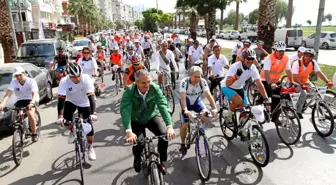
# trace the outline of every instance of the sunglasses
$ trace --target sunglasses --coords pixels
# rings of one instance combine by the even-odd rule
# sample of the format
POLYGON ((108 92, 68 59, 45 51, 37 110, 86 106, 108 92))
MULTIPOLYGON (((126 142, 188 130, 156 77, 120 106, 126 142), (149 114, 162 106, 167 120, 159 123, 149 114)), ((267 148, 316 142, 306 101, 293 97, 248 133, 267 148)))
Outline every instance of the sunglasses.
POLYGON ((135 66, 139 66, 141 64, 139 63, 134 63, 133 65, 135 66))
POLYGON ((247 58, 247 60, 251 61, 255 60, 255 58, 247 58))
POLYGON ((83 54, 90 54, 90 52, 83 52, 83 54))

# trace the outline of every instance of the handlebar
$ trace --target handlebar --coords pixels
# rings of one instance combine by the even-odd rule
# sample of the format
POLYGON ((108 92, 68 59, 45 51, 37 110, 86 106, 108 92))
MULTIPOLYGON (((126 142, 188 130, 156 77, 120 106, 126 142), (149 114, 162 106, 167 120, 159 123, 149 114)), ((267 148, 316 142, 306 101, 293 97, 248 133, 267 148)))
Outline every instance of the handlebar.
POLYGON ((165 135, 160 135, 162 136, 157 136, 142 138, 137 138, 136 142, 139 143, 148 143, 152 141, 157 139, 158 140, 162 140, 160 139, 167 140, 167 136, 165 135))
MULTIPOLYGON (((11 110, 17 111, 24 110, 22 111, 26 111, 29 109, 26 107, 15 107, 11 108, 7 107, 4 107, 3 110, 5 112, 7 112, 11 110)), ((36 108, 36 105, 33 105, 32 108, 36 108)))

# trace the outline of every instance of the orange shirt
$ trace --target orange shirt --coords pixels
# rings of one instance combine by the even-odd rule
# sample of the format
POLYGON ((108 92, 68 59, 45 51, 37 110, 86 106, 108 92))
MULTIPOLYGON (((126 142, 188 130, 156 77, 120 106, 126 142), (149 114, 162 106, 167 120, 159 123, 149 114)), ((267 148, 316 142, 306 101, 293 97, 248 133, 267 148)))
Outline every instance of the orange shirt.
POLYGON ((98 61, 103 60, 104 62, 105 58, 104 52, 101 53, 97 53, 97 59, 98 61))
POLYGON ((134 77, 134 73, 138 70, 140 70, 145 69, 145 68, 143 64, 140 64, 138 69, 136 71, 133 65, 132 64, 128 66, 125 73, 126 75, 126 83, 127 83, 126 85, 128 86, 132 84, 135 80, 134 77))
POLYGON ((120 53, 116 54, 118 55, 112 54, 111 53, 110 60, 111 64, 113 64, 117 65, 121 67, 121 61, 122 57, 120 53))
POLYGON ((121 39, 117 34, 116 36, 115 34, 114 39, 118 44, 120 43, 120 39, 121 39))

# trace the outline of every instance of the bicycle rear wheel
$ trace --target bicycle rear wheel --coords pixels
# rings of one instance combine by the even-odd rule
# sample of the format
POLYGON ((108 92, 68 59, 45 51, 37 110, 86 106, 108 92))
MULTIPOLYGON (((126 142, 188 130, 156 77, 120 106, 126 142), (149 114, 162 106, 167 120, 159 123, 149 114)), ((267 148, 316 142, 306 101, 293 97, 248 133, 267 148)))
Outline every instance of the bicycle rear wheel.
POLYGON ((252 127, 252 133, 249 132, 248 135, 249 138, 248 145, 249 152, 255 164, 260 167, 264 167, 268 164, 270 156, 269 146, 265 136, 260 126, 254 125, 252 127), (252 137, 251 136, 252 134, 256 136, 252 137), (254 150, 258 150, 256 152, 252 151, 254 150), (264 151, 260 151, 261 148, 264 151))
POLYGON ((16 128, 13 134, 12 141, 12 152, 14 161, 17 166, 19 166, 21 164, 23 156, 23 134, 24 134, 22 129, 23 128, 20 127, 16 128))
POLYGON ((227 107, 221 107, 219 114, 220 124, 221 130, 224 136, 227 140, 231 140, 235 138, 237 134, 235 130, 234 124, 229 122, 227 119, 227 115, 229 111, 227 107))
POLYGON ((196 139, 195 151, 196 157, 197 165, 201 179, 203 180, 201 181, 208 181, 210 178, 212 170, 212 160, 211 153, 208 141, 206 136, 204 135, 200 135, 200 133, 196 139), (202 156, 201 151, 203 146, 204 148, 204 157, 202 160, 202 156), (203 144, 201 144, 201 141, 203 141, 203 144), (204 162, 208 164, 206 164, 202 163, 204 162))
POLYGON ((288 145, 292 145, 296 143, 300 139, 301 135, 301 125, 299 117, 293 109, 289 107, 283 107, 281 112, 278 114, 277 118, 280 122, 282 124, 275 124, 276 126, 277 133, 280 139, 284 144, 288 145))
POLYGON ((76 146, 75 145, 76 150, 75 148, 76 156, 76 161, 78 166, 79 164, 81 179, 81 185, 84 185, 84 180, 83 169, 83 165, 82 158, 80 150, 80 145, 79 147, 77 141, 75 144, 76 146))
POLYGON ((331 135, 333 131, 334 127, 334 118, 328 106, 323 102, 319 102, 319 105, 315 104, 315 105, 312 111, 312 121, 314 128, 319 135, 323 137, 327 137, 331 135), (325 122, 329 121, 330 123, 331 124, 321 123, 323 124, 318 126, 317 123, 318 121, 320 124, 320 120, 321 121, 325 122), (325 127, 325 131, 321 131, 323 127, 325 127), (315 118, 319 118, 318 119, 316 123, 315 118), (318 108, 318 113, 317 110, 317 106, 318 108), (324 108, 324 113, 323 111, 324 108))

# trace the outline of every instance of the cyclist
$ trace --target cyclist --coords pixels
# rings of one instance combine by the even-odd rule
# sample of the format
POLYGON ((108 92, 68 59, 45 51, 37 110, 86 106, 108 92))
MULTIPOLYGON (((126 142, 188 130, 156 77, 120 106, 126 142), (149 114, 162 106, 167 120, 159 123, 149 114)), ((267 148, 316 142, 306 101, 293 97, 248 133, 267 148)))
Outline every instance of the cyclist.
MULTIPOLYGON (((265 59, 264 64, 264 66, 260 73, 260 77, 269 97, 273 98, 272 99, 271 111, 273 111, 276 107, 280 101, 280 99, 276 97, 273 97, 272 96, 272 94, 279 95, 280 93, 280 88, 277 87, 280 83, 280 79, 283 72, 286 71, 286 73, 290 82, 292 82, 291 64, 290 64, 288 55, 286 53, 285 55, 286 45, 283 41, 279 41, 274 44, 274 47, 275 51, 265 59)), ((274 114, 272 120, 274 122, 278 120, 273 119, 278 116, 274 114)))
POLYGON ((233 47, 235 48, 231 51, 232 56, 232 60, 230 64, 234 63, 236 60, 237 54, 239 50, 243 47, 243 43, 242 42, 238 42, 236 46, 237 47, 233 47))
POLYGON ((234 62, 236 62, 240 61, 244 59, 242 56, 243 53, 245 49, 251 48, 250 47, 252 43, 251 41, 247 39, 248 40, 244 40, 243 43, 243 47, 238 50, 237 53, 236 61, 234 62))
POLYGON ((105 37, 104 38, 103 34, 101 34, 100 39, 99 41, 101 46, 105 49, 107 45, 107 41, 105 37))
MULTIPOLYGON (((93 148, 93 144, 94 130, 91 122, 97 120, 96 106, 95 99, 94 91, 94 87, 91 80, 91 76, 84 74, 82 69, 80 65, 76 63, 70 62, 67 71, 68 75, 60 81, 58 92, 58 103, 57 107, 58 113, 58 118, 55 124, 63 124, 65 120, 68 121, 73 121, 73 115, 77 109, 79 113, 84 119, 88 119, 92 129, 87 135, 88 147, 88 158, 91 160, 96 160, 96 156, 95 152, 93 148)), ((73 138, 73 134, 69 134, 69 139, 73 138)))
POLYGON ((191 46, 193 46, 193 44, 194 40, 190 38, 188 39, 186 39, 185 50, 185 69, 187 72, 188 68, 188 51, 191 46))
POLYGON ((59 73, 61 71, 65 72, 66 71, 66 67, 67 65, 70 61, 69 57, 68 55, 64 53, 64 48, 60 47, 58 49, 58 55, 55 56, 53 64, 53 69, 57 63, 56 73, 57 72, 59 73))
POLYGON ((227 74, 225 78, 221 81, 222 91, 227 98, 230 102, 228 116, 228 120, 232 122, 232 114, 235 109, 247 104, 248 104, 247 96, 244 87, 246 82, 251 78, 256 84, 260 92, 264 99, 264 101, 268 101, 268 97, 263 84, 262 84, 258 69, 256 67, 253 62, 256 58, 255 50, 251 49, 246 49, 242 55, 243 59, 242 61, 239 61, 231 65, 227 74))
MULTIPOLYGON (((112 81, 116 80, 115 79, 115 72, 119 72, 117 71, 120 70, 119 74, 119 78, 122 79, 121 69, 123 65, 122 59, 122 55, 119 52, 119 47, 114 47, 116 48, 112 48, 112 52, 110 56, 110 60, 112 72, 112 81)), ((122 86, 122 83, 120 79, 120 86, 122 86)))
MULTIPOLYGON (((147 70, 140 70, 135 73, 135 79, 136 83, 134 83, 125 90, 122 97, 120 105, 120 111, 123 125, 126 132, 126 142, 134 144, 137 138, 145 137, 146 135, 145 129, 148 128, 154 135, 167 135, 169 140, 173 139, 175 136, 174 130, 172 126, 172 119, 169 110, 166 98, 157 84, 151 82, 151 76, 147 70), (157 113, 156 108, 158 108, 164 123, 162 122, 157 113)), ((166 169, 164 163, 167 159, 167 155, 168 141, 164 140, 158 140, 158 151, 160 155, 161 167, 162 173, 166 174, 166 169)), ((133 148, 134 161, 133 166, 136 172, 141 172, 141 154, 143 149, 143 145, 135 145, 133 148)))
POLYGON ((145 58, 142 46, 141 47, 140 43, 138 39, 135 39, 134 42, 135 46, 134 44, 134 51, 136 54, 137 55, 140 57, 142 58, 140 59, 145 59, 145 58))
POLYGON ((221 51, 221 49, 219 45, 217 45, 213 47, 213 53, 215 53, 208 58, 208 62, 209 80, 211 81, 210 90, 211 94, 213 94, 213 90, 219 85, 220 85, 220 81, 222 81, 223 80, 225 75, 224 68, 229 69, 229 63, 226 57, 220 53, 221 51))
POLYGON ((213 38, 212 37, 209 41, 209 43, 203 48, 204 52, 204 56, 203 61, 204 61, 203 70, 207 70, 208 65, 207 61, 208 63, 208 59, 213 53, 213 47, 215 46, 216 42, 217 41, 213 38))
POLYGON ((97 64, 98 66, 102 66, 104 69, 105 65, 105 61, 106 61, 105 55, 105 51, 104 51, 102 46, 98 45, 97 48, 96 58, 97 64))
MULTIPOLYGON (((180 128, 181 146, 180 151, 184 156, 187 152, 187 149, 185 145, 185 140, 187 132, 189 120, 192 118, 192 113, 189 111, 194 111, 198 113, 203 113, 203 114, 207 112, 207 110, 201 99, 203 93, 210 103, 212 109, 211 110, 213 116, 217 116, 217 111, 215 102, 213 98, 210 93, 208 85, 205 79, 202 78, 202 69, 197 66, 193 66, 190 70, 190 75, 181 80, 180 85, 180 91, 182 115, 182 123, 180 128)), ((203 116, 202 120, 203 124, 206 120, 203 116)), ((204 133, 204 129, 201 127, 201 133, 204 133)))
POLYGON ((258 40, 257 43, 257 47, 253 50, 255 50, 258 63, 261 63, 264 59, 264 58, 268 56, 270 54, 262 47, 264 46, 264 42, 262 40, 258 40))
POLYGON ((118 43, 115 39, 114 37, 110 37, 109 44, 110 55, 111 53, 112 55, 113 50, 111 49, 118 47, 118 43))
POLYGON ((127 50, 127 52, 125 56, 124 54, 123 61, 123 65, 122 69, 126 69, 130 64, 131 66, 131 60, 133 56, 136 56, 136 52, 134 51, 134 47, 135 46, 131 45, 126 48, 127 50))
POLYGON ((199 45, 199 41, 195 40, 193 46, 190 46, 189 51, 188 49, 189 63, 192 66, 193 65, 199 60, 201 55, 204 55, 204 51, 203 50, 199 45))
POLYGON ((174 44, 177 48, 181 49, 181 39, 180 39, 178 34, 177 34, 175 39, 174 40, 174 44))
POLYGON ((303 56, 306 49, 306 48, 301 46, 301 47, 298 48, 297 54, 293 56, 289 59, 291 64, 292 66, 293 64, 293 62, 301 59, 303 56))
POLYGON ((150 56, 150 51, 153 51, 152 46, 152 45, 151 41, 150 41, 148 36, 144 36, 144 40, 141 44, 142 48, 143 46, 143 51, 145 56, 150 56))
POLYGON ((132 64, 128 66, 125 70, 125 73, 123 81, 124 81, 125 87, 124 87, 125 89, 129 86, 133 84, 134 81, 135 83, 134 73, 140 70, 145 69, 146 69, 144 65, 139 62, 141 61, 140 57, 136 56, 133 56, 131 60, 132 64))
POLYGON ((158 81, 159 85, 161 85, 163 80, 163 71, 167 72, 169 75, 171 72, 171 70, 170 65, 172 64, 175 70, 173 71, 178 71, 178 68, 176 63, 174 54, 172 51, 168 50, 168 43, 167 41, 163 41, 161 45, 161 49, 160 50, 156 52, 155 60, 157 64, 156 67, 157 72, 158 76, 158 81))
MULTIPOLYGON (((294 62, 292 66, 293 81, 298 84, 300 85, 297 90, 297 92, 301 92, 304 90, 301 88, 304 84, 305 85, 309 87, 314 85, 310 83, 309 79, 309 75, 314 72, 326 83, 327 83, 329 87, 333 87, 333 83, 328 79, 320 69, 316 61, 314 60, 315 52, 313 49, 305 49, 304 54, 302 58, 294 62)), ((298 114, 298 116, 302 119, 303 117, 301 113, 302 113, 302 109, 307 96, 308 95, 305 92, 301 93, 298 101, 296 105, 297 105, 297 109, 296 110, 298 114)))
MULTIPOLYGON (((78 62, 78 63, 81 67, 83 71, 83 73, 89 75, 90 77, 93 77, 97 74, 98 66, 96 61, 95 58, 94 58, 90 56, 91 52, 90 48, 88 47, 84 47, 82 51, 83 51, 84 57, 80 58, 78 62)), ((93 80, 94 82, 94 79, 92 78, 93 80)))
POLYGON ((9 83, 8 89, 2 100, 0 104, 0 111, 2 111, 5 106, 7 101, 14 91, 17 101, 14 105, 14 107, 27 107, 28 109, 27 114, 31 128, 32 134, 32 140, 33 142, 37 142, 39 138, 37 134, 36 133, 36 122, 34 112, 35 112, 35 108, 33 108, 34 104, 36 106, 38 105, 39 97, 39 90, 37 84, 35 80, 31 78, 26 76, 25 70, 20 66, 14 68, 14 71, 13 75, 15 78, 11 80, 10 85, 9 83))

